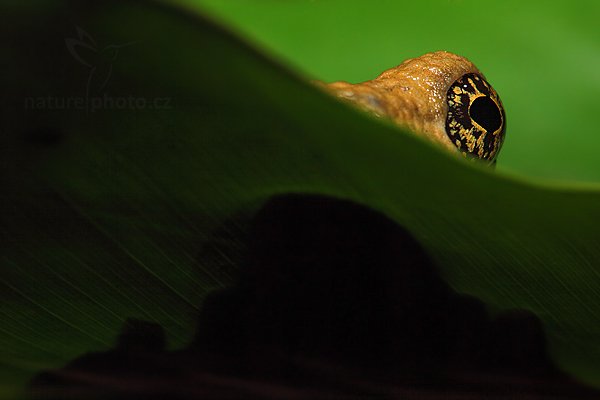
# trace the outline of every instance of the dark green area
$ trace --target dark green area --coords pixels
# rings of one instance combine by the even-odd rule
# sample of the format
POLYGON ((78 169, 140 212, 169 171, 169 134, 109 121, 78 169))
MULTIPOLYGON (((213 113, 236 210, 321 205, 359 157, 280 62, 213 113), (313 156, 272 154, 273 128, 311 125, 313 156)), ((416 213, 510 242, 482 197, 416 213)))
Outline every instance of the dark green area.
MULTIPOLYGON (((200 17, 150 3, 114 1, 92 10, 87 2, 40 2, 39 12, 3 5, 0 11, 3 74, 0 122, 0 206, 0 395, 12 396, 37 370, 58 366, 84 352, 108 347, 127 316, 159 322, 167 331, 171 348, 189 342, 198 305, 207 293, 232 281, 228 252, 239 248, 236 238, 243 226, 227 224, 219 249, 206 256, 204 247, 233 215, 247 215, 273 193, 310 192, 347 198, 380 210, 411 231, 431 253, 454 289, 480 297, 494 308, 526 308, 538 314, 547 329, 552 354, 559 366, 585 381, 600 385, 599 256, 600 191, 541 186, 516 180, 445 153, 403 131, 344 106, 200 17), (77 109, 76 100, 85 97, 90 70, 68 51, 64 39, 78 38, 77 25, 89 33, 99 47, 130 44, 119 51, 106 86, 90 96, 102 100, 101 108, 77 109), (132 97, 155 107, 118 106, 118 100, 132 97), (71 106, 55 107, 49 98, 71 101, 71 106)), ((489 72, 489 77, 501 94, 504 83, 489 72)))

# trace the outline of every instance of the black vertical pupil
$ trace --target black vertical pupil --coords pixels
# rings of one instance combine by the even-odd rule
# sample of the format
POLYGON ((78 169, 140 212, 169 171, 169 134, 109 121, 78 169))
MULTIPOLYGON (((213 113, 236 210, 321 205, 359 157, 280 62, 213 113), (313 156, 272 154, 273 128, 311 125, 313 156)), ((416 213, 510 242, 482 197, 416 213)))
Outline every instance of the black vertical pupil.
POLYGON ((502 117, 499 109, 495 102, 486 96, 481 96, 474 100, 469 109, 469 114, 471 118, 488 132, 495 132, 501 125, 502 121, 502 117))

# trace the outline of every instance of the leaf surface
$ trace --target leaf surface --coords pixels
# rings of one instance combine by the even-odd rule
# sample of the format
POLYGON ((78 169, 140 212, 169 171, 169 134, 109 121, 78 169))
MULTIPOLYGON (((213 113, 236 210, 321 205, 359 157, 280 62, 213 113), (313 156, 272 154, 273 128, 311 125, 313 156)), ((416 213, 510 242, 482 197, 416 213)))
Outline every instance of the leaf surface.
POLYGON ((135 317, 159 322, 167 330, 172 348, 186 344, 193 333, 197 310, 205 294, 231 282, 235 274, 235 255, 243 246, 244 219, 271 195, 289 192, 319 193, 353 200, 383 212, 411 231, 430 252, 454 289, 480 297, 494 309, 527 308, 543 319, 553 357, 562 368, 586 382, 600 385, 600 278, 596 264, 600 251, 600 190, 544 186, 503 175, 445 153, 411 134, 346 106, 315 88, 304 78, 282 67, 192 10, 159 3, 112 1, 98 8, 82 2, 37 2, 34 6, 2 5, 3 56, 7 73, 2 84, 1 144, 0 285, 0 395, 13 396, 37 371, 58 366, 87 351, 106 349, 113 341, 125 317, 135 317), (91 70, 67 50, 68 39, 77 38, 79 26, 102 48, 131 44, 108 58, 110 77, 103 91, 87 93, 91 70))

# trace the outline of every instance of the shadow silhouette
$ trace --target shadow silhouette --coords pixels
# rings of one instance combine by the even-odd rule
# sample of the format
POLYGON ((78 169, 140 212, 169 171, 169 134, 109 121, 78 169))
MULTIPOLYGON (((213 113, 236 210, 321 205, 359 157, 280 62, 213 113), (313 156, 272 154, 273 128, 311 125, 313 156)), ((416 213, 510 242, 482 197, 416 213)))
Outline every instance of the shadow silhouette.
POLYGON ((554 366, 547 353, 544 333, 539 318, 526 311, 509 311, 492 318, 481 301, 455 292, 444 282, 426 252, 411 234, 383 215, 355 203, 321 196, 285 195, 270 199, 255 216, 249 230, 248 247, 237 282, 231 288, 211 294, 203 303, 195 339, 187 348, 174 352, 165 351, 164 333, 158 324, 129 320, 114 350, 85 355, 58 371, 45 372, 32 381, 30 393, 48 398, 173 399, 208 398, 329 398, 333 396, 382 396, 394 398, 444 399, 454 396, 467 399, 500 398, 598 398, 598 392, 578 384, 554 366))

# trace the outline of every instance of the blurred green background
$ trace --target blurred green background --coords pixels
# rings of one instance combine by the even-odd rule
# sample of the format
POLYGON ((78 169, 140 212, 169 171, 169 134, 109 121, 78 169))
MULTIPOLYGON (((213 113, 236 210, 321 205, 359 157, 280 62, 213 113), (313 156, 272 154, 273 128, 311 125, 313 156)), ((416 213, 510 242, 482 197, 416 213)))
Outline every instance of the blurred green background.
POLYGON ((506 140, 498 162, 498 169, 535 178, 554 181, 600 182, 600 136, 597 128, 598 100, 600 96, 600 29, 597 21, 600 14, 600 1, 518 1, 432 0, 426 1, 368 0, 184 0, 202 6, 216 17, 299 72, 324 81, 344 80, 356 82, 370 79, 405 59, 440 49, 451 51, 467 57, 477 65, 500 94, 507 112, 508 127, 506 140))

